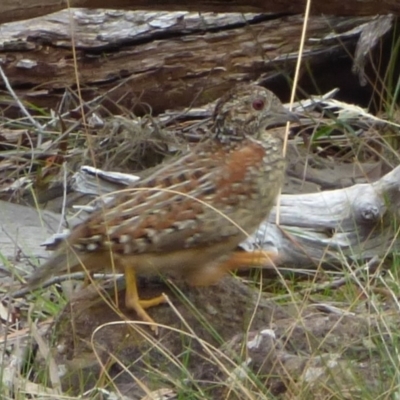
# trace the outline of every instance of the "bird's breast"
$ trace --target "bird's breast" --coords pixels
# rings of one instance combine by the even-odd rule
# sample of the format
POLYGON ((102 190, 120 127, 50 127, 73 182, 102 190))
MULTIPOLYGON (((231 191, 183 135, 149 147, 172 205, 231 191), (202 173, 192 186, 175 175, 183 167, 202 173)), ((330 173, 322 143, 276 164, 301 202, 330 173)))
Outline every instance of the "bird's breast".
POLYGON ((268 215, 275 203, 283 183, 285 172, 285 162, 282 152, 282 141, 272 139, 266 143, 257 141, 251 141, 239 150, 233 153, 228 163, 226 182, 220 183, 220 187, 226 186, 226 191, 236 202, 235 211, 231 213, 236 223, 244 230, 248 233, 252 233, 268 215))

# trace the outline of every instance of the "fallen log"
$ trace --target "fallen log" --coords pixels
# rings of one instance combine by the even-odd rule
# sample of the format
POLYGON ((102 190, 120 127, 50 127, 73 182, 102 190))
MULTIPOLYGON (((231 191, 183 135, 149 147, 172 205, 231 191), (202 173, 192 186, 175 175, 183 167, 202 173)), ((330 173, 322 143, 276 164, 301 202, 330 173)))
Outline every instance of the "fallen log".
MULTIPOLYGON (((97 98, 95 105, 101 105, 115 114, 127 109, 140 115, 152 111, 153 115, 171 109, 205 104, 219 97, 238 82, 259 80, 283 98, 288 98, 291 76, 298 58, 298 50, 304 21, 301 15, 242 14, 236 13, 214 14, 202 14, 183 12, 168 13, 158 12, 72 9, 34 19, 1 25, 0 52, 0 63, 6 78, 20 100, 34 112, 37 108, 56 109, 61 113, 79 105, 82 99, 87 102, 97 98), (80 87, 77 91, 77 79, 80 87)), ((338 85, 345 92, 357 93, 360 89, 360 82, 367 82, 364 76, 364 66, 371 61, 370 51, 382 36, 393 28, 392 16, 346 18, 340 17, 314 16, 308 22, 308 34, 303 53, 303 64, 300 81, 301 95, 308 91, 315 91, 315 83, 322 93, 338 85), (335 60, 339 60, 340 80, 334 68, 335 60), (351 69, 353 63, 361 81, 355 79, 351 69), (357 46, 361 49, 353 56, 357 46)), ((12 118, 19 109, 16 101, 7 97, 0 100, 0 108, 12 118)), ((369 98, 372 86, 361 88, 365 98, 369 98)), ((7 88, 0 80, 0 90, 7 88)))
POLYGON ((375 256, 386 256, 399 248, 398 234, 395 223, 400 202, 400 167, 398 167, 373 184, 359 184, 346 188, 309 194, 291 195, 282 195, 279 201, 279 208, 275 208, 268 219, 260 227, 257 232, 242 245, 244 249, 249 250, 259 245, 265 249, 273 248, 279 252, 282 264, 289 265, 297 268, 332 264, 339 265, 348 260, 355 260, 359 261, 371 258, 375 256), (275 222, 279 212, 279 225, 275 222))
MULTIPOLYGON (((117 0, 110 3, 103 0, 74 0, 67 3, 53 0, 43 0, 31 1, 28 5, 9 0, 3 0, 0 12, 0 23, 13 21, 35 17, 64 9, 68 6, 75 7, 85 7, 90 9, 103 8, 108 8, 128 10, 136 10, 140 9, 158 11, 162 10, 169 11, 182 11, 187 10, 203 12, 259 12, 304 13, 305 6, 304 2, 283 0, 275 1, 266 0, 236 1, 227 0, 190 2, 178 0, 157 2, 152 2, 141 0, 117 0)), ((327 2, 320 0, 312 1, 311 13, 315 14, 348 15, 381 15, 390 13, 400 15, 400 6, 397 2, 388 0, 382 1, 375 0, 349 1, 345 3, 340 0, 327 2)))

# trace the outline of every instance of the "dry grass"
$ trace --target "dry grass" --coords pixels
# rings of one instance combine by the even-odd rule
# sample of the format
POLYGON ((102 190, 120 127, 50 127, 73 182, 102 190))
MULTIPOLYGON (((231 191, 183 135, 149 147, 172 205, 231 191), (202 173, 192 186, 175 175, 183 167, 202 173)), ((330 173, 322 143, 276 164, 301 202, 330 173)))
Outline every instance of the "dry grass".
MULTIPOLYGON (((87 339, 87 348, 98 367, 92 390, 86 391, 79 386, 86 382, 85 368, 75 368, 82 372, 74 394, 69 395, 69 388, 61 387, 59 369, 66 366, 57 364, 43 330, 60 312, 65 302, 57 289, 46 289, 41 293, 26 298, 21 312, 2 307, 0 314, 4 322, 2 342, 3 350, 1 377, 3 384, 1 395, 5 399, 24 399, 29 393, 41 398, 77 399, 96 398, 101 390, 111 392, 122 398, 129 398, 128 382, 145 399, 172 398, 189 400, 210 398, 227 399, 386 399, 399 397, 399 370, 398 349, 399 275, 397 255, 389 254, 377 264, 359 265, 344 264, 340 271, 311 270, 307 280, 278 273, 274 280, 248 276, 240 278, 248 285, 255 285, 258 298, 251 312, 255 317, 261 300, 266 298, 290 311, 291 319, 267 323, 264 330, 232 332, 232 339, 220 346, 204 340, 188 322, 171 300, 168 305, 182 325, 181 329, 164 325, 165 330, 180 337, 187 350, 179 355, 142 329, 140 323, 127 320, 109 297, 99 290, 104 301, 119 317, 121 321, 98 325, 87 339), (111 352, 105 358, 97 339, 103 329, 130 325, 142 340, 143 354, 129 363, 120 354, 111 352), (193 370, 191 358, 202 361, 215 380, 207 382, 209 375, 193 370), (29 350, 32 339, 38 344, 38 364, 30 362, 29 350), (173 374, 162 368, 158 365, 168 365, 173 374), (33 381, 33 377, 40 378, 41 384, 33 381)), ((97 116, 101 99, 95 99, 76 121, 67 110, 57 110, 62 118, 45 115, 32 117, 27 110, 24 118, 18 121, 1 120, 1 129, 8 132, 7 150, 2 155, 0 185, 9 199, 24 198, 33 184, 35 203, 40 204, 38 193, 47 192, 62 179, 65 185, 79 165, 86 163, 109 170, 128 171, 146 169, 175 154, 185 142, 182 135, 168 135, 168 125, 150 117, 139 119, 131 115, 109 120, 97 116), (35 126, 40 135, 34 136, 29 133, 30 126, 35 126), (17 191, 10 186, 22 182, 17 191), (60 167, 65 161, 69 167, 65 170, 60 167)), ((354 106, 329 100, 328 106, 339 112, 334 119, 321 117, 320 113, 310 112, 308 126, 297 133, 297 139, 306 137, 305 143, 308 153, 339 163, 377 161, 390 167, 398 164, 397 143, 398 120, 388 126, 385 120, 367 114, 354 106)), ((180 132, 192 124, 197 133, 198 120, 173 125, 173 133, 180 132)), ((216 343, 221 343, 221 337, 198 316, 216 343)), ((188 299, 177 288, 176 297, 195 312, 188 299)), ((75 100, 72 109, 83 105, 78 92, 70 96, 75 100)), ((394 102, 386 107, 394 112, 394 102)))

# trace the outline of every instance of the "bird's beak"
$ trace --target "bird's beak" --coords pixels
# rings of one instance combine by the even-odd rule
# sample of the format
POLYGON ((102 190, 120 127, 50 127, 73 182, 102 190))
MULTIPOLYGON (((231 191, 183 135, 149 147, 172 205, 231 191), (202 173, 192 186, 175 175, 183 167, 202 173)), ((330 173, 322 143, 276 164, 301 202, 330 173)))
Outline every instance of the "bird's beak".
POLYGON ((283 108, 281 116, 283 121, 281 122, 300 122, 300 118, 293 112, 290 111, 285 108, 283 108))
POLYGON ((286 108, 282 107, 279 111, 275 111, 272 118, 268 121, 268 128, 272 125, 278 125, 283 124, 287 122, 300 122, 299 118, 296 114, 292 112, 287 110, 286 108))

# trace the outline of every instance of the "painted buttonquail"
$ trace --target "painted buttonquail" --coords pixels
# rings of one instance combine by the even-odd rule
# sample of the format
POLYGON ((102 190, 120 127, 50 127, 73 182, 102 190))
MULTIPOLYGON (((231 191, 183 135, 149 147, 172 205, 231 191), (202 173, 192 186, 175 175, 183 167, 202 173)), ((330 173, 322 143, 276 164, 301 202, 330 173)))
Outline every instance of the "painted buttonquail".
POLYGON ((136 275, 166 274, 179 277, 194 285, 206 285, 214 283, 228 271, 241 265, 262 264, 268 257, 264 252, 240 253, 233 250, 249 234, 253 233, 271 211, 284 179, 285 163, 282 154, 284 137, 280 134, 264 132, 268 126, 298 119, 287 111, 276 96, 265 88, 254 85, 241 85, 224 95, 217 104, 208 138, 179 159, 166 165, 151 176, 116 194, 114 200, 89 216, 87 220, 76 226, 50 259, 29 278, 28 286, 33 289, 39 286, 51 276, 83 269, 90 273, 109 269, 124 272, 126 281, 126 307, 135 310, 141 319, 148 322, 153 330, 157 332, 157 327, 145 309, 164 302, 163 296, 147 300, 140 300, 137 289, 136 275))

